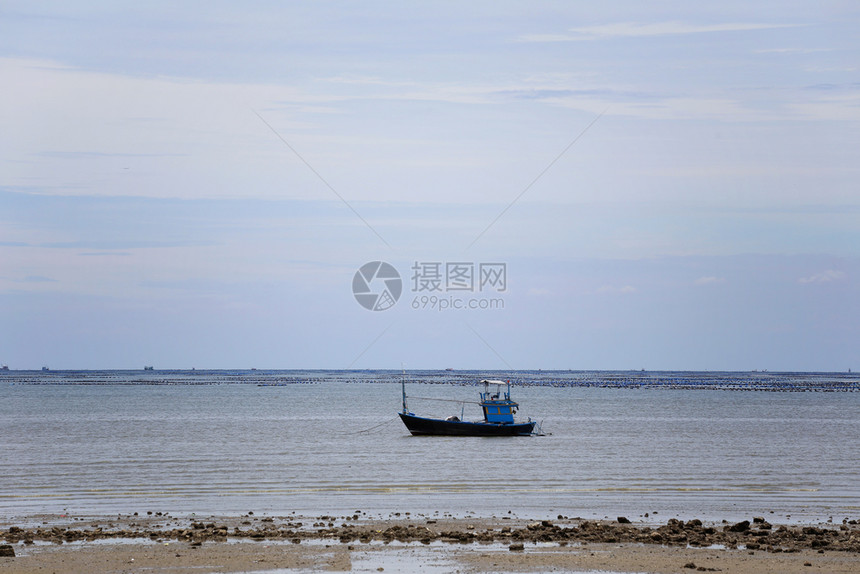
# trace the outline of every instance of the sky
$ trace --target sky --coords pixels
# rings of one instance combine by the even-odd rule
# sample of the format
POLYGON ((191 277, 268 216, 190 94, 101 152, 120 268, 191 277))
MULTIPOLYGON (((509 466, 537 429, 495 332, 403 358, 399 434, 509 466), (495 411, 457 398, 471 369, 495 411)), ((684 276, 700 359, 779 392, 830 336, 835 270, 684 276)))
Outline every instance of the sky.
POLYGON ((841 371, 860 369, 860 70, 860 5, 854 2, 401 2, 0 2, 0 362, 13 369, 220 368, 299 369, 583 369, 841 371))

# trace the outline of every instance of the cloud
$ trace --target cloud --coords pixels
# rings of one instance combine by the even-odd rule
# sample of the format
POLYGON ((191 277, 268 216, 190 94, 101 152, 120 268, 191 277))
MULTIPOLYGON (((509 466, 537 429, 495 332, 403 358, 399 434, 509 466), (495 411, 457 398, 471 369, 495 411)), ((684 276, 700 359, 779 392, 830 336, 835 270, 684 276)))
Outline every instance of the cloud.
POLYGON ((822 96, 817 99, 794 103, 786 105, 787 110, 800 119, 805 119, 831 121, 860 121, 860 93, 848 93, 831 96, 822 96))
POLYGON ((685 35, 706 33, 751 31, 794 27, 798 26, 791 24, 748 23, 728 23, 722 24, 700 25, 673 21, 650 23, 622 22, 572 28, 568 30, 573 34, 533 34, 521 36, 519 40, 527 42, 561 42, 610 38, 650 37, 676 35, 685 35))
MULTIPOLYGON (((34 185, 47 194, 203 198, 214 197, 283 196, 285 189, 307 200, 319 197, 318 189, 307 185, 307 172, 297 168, 285 173, 285 153, 250 110, 267 108, 272 102, 311 103, 316 105, 327 100, 327 94, 308 94, 290 86, 194 81, 185 78, 126 75, 47 65, 38 60, 0 57, 0 77, 9 78, 9 90, 0 90, 0 108, 17 110, 0 119, 0 155, 5 162, 0 185, 11 190, 34 185), (64 94, 60 99, 50 94, 64 94)), ((270 115, 272 124, 285 133, 308 132, 307 122, 290 109, 270 115)))
POLYGON ((799 278, 798 282, 803 284, 816 283, 828 283, 842 279, 846 275, 843 271, 835 270, 826 270, 826 271, 812 275, 808 277, 799 278))
POLYGON ((725 278, 713 276, 706 276, 696 279, 694 282, 695 285, 704 285, 724 283, 727 282, 725 278))
POLYGON ((175 157, 186 157, 191 154, 179 153, 121 153, 94 151, 43 151, 32 154, 37 156, 49 158, 77 160, 91 158, 152 158, 175 157))
MULTIPOLYGON (((42 243, 39 247, 55 249, 81 249, 112 250, 143 249, 211 246, 217 244, 213 241, 195 240, 177 240, 173 241, 165 240, 112 240, 73 241, 65 242, 42 243)), ((88 255, 99 255, 106 254, 106 251, 81 253, 88 255)))
POLYGON ((635 287, 628 285, 622 287, 608 286, 603 286, 597 289, 597 293, 602 294, 627 294, 634 293, 637 291, 635 287))
POLYGON ((815 48, 811 49, 799 48, 774 48, 770 49, 753 50, 754 53, 763 54, 786 54, 790 55, 803 54, 807 54, 823 52, 829 52, 834 50, 827 48, 815 48))

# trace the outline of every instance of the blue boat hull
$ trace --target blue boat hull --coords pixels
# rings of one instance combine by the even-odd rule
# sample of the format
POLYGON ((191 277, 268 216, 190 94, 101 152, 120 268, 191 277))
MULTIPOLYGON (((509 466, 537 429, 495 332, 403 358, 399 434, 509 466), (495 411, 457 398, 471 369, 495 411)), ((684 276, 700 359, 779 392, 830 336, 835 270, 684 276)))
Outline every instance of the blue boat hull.
POLYGON ((412 435, 472 436, 527 436, 533 433, 535 422, 506 424, 481 422, 454 421, 426 418, 404 413, 398 414, 412 435))

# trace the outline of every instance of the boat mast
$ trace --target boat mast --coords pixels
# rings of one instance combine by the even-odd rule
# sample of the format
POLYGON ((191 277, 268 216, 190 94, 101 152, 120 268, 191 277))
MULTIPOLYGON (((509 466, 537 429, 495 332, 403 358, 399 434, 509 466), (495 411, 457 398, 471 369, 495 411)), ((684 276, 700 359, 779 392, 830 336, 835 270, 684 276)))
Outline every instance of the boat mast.
POLYGON ((408 414, 407 401, 405 389, 405 367, 403 370, 403 375, 401 379, 402 391, 402 411, 404 414, 408 414))

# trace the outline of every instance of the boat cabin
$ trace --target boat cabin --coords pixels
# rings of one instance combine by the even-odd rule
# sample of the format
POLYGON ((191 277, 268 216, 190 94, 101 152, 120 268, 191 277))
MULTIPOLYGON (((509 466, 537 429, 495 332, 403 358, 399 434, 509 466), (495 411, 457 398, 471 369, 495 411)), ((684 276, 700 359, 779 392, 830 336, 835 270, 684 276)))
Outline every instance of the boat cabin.
POLYGON ((480 403, 484 416, 484 420, 489 423, 502 424, 513 424, 516 411, 518 404, 510 399, 510 382, 494 380, 483 380, 484 388, 484 392, 479 393, 480 397, 480 403))

